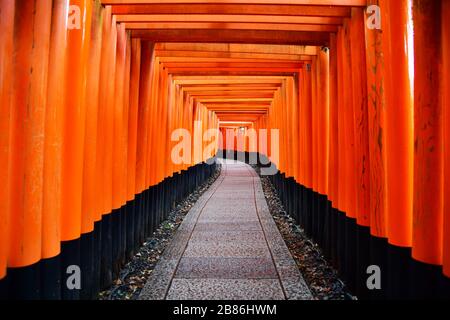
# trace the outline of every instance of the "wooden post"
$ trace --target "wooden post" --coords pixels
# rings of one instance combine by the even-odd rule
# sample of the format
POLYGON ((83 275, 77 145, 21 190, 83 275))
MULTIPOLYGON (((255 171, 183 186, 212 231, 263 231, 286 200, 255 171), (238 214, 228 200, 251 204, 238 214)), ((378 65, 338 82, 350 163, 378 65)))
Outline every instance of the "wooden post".
POLYGON ((383 52, 381 42, 382 36, 386 36, 386 33, 383 34, 381 30, 366 28, 366 51, 368 108, 369 152, 370 174, 370 206, 369 210, 370 214, 370 232, 372 236, 383 238, 387 237, 386 197, 385 176, 385 130, 384 119, 385 113, 384 109, 385 105, 385 88, 385 84, 383 56, 383 52))
MULTIPOLYGON (((17 1, 15 9, 14 43, 12 67, 14 71, 12 83, 13 90, 12 95, 10 151, 10 208, 11 212, 10 229, 9 257, 8 262, 9 267, 20 267, 32 265, 40 260, 42 247, 42 214, 45 131, 45 113, 47 102, 47 78, 51 25, 51 2, 37 1, 17 1)), ((32 287, 36 283, 28 283, 23 286, 32 287)), ((15 288, 19 290, 24 288, 15 288)))
POLYGON ((338 62, 337 43, 336 34, 332 34, 330 37, 330 47, 329 70, 329 86, 330 84, 329 93, 330 93, 329 100, 329 143, 329 156, 328 179, 328 197, 332 204, 332 207, 336 209, 337 205, 339 185, 339 156, 338 123, 338 71, 337 66, 338 62))
POLYGON ((443 156, 444 162, 444 216, 443 253, 443 260, 444 274, 448 277, 450 277, 450 19, 447 18, 450 16, 450 1, 441 1, 442 6, 441 10, 442 12, 441 21, 442 25, 441 29, 442 35, 442 59, 441 82, 442 106, 444 114, 444 121, 443 125, 444 131, 444 152, 443 156))
POLYGON ((99 2, 94 2, 92 13, 92 21, 91 38, 89 44, 89 55, 87 63, 88 69, 86 87, 86 104, 85 133, 83 173, 82 206, 82 218, 81 227, 82 233, 88 233, 93 231, 94 226, 94 222, 99 221, 101 216, 101 211, 98 207, 99 195, 96 191, 96 171, 97 151, 99 142, 97 138, 98 130, 97 126, 99 122, 98 116, 99 100, 100 74, 102 39, 102 8, 99 2))
POLYGON ((386 149, 384 154, 386 158, 386 207, 387 227, 389 243, 397 246, 406 247, 411 245, 412 225, 413 160, 413 107, 411 81, 409 73, 412 52, 406 47, 408 36, 408 0, 391 1, 381 0, 380 4, 382 15, 382 26, 383 30, 382 43, 385 70, 384 74, 385 84, 385 141, 386 149))
POLYGON ((138 106, 139 98, 140 69, 141 61, 141 41, 138 39, 132 39, 131 48, 131 61, 130 90, 129 115, 128 132, 129 130, 128 139, 128 171, 127 180, 128 200, 133 200, 138 192, 136 189, 136 163, 137 141, 138 106))
POLYGON ((81 212, 82 202, 84 137, 85 131, 86 103, 86 90, 87 66, 91 26, 91 15, 92 5, 90 1, 84 0, 71 0, 70 4, 80 6, 82 16, 86 15, 86 19, 82 19, 80 29, 74 28, 68 30, 66 89, 67 97, 64 115, 62 172, 61 235, 63 241, 73 240, 79 238, 81 231, 81 224, 82 216, 81 212))
POLYGON ((413 232, 413 258, 426 263, 438 265, 442 263, 443 211, 443 165, 442 150, 443 146, 442 107, 440 97, 441 92, 440 81, 441 34, 440 5, 439 1, 425 0, 415 0, 413 7, 415 61, 414 110, 415 143, 414 147, 414 209, 413 232))
POLYGON ((365 25, 364 13, 362 9, 358 8, 352 8, 352 18, 350 27, 351 45, 352 81, 352 92, 355 146, 355 165, 354 172, 356 173, 355 186, 356 197, 357 196, 355 209, 358 225, 369 227, 370 223, 370 164, 369 147, 368 124, 368 114, 367 85, 366 68, 365 35, 364 31, 365 25))
POLYGON ((9 168, 10 146, 10 122, 12 110, 11 101, 11 97, 13 88, 11 84, 13 77, 12 61, 13 45, 14 41, 13 37, 15 8, 15 2, 8 0, 0 0, 0 30, 3 30, 0 34, 0 83, 2 84, 0 90, 0 180, 4 182, 4 187, 0 189, 0 280, 6 276, 6 272, 8 256, 9 239, 10 229, 9 218, 10 212, 9 203, 10 199, 9 168))

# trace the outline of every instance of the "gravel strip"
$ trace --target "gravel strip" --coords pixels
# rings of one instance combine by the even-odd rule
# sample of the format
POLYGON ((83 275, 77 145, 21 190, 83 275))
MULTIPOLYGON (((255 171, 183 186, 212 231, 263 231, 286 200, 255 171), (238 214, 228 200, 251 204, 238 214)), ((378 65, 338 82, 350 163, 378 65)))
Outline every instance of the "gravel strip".
POLYGON ((153 271, 163 252, 172 239, 174 235, 184 218, 191 208, 200 197, 214 182, 220 175, 220 168, 208 179, 176 207, 169 215, 168 219, 162 222, 158 229, 153 233, 152 237, 148 238, 132 259, 123 268, 120 273, 119 278, 115 280, 109 289, 99 293, 99 300, 133 300, 138 299, 140 293, 153 271))
MULTIPOLYGON (((297 225, 294 219, 287 214, 269 178, 265 176, 260 176, 263 189, 269 208, 270 212, 298 267, 316 300, 354 300, 357 298, 350 294, 345 285, 339 278, 336 270, 328 263, 323 255, 319 246, 307 237, 303 229, 297 225)), ((257 166, 252 167, 259 173, 261 172, 257 166)))

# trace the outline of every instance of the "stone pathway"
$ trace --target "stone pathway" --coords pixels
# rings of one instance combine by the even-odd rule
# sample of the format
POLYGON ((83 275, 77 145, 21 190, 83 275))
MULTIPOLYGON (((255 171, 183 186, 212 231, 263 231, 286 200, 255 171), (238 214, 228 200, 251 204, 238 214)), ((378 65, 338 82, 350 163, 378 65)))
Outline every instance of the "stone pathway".
POLYGON ((255 171, 247 164, 222 160, 222 172, 217 180, 194 205, 180 226, 172 241, 164 252, 140 295, 140 300, 234 300, 261 300, 312 299, 312 296, 271 216, 265 199, 260 180, 255 171))

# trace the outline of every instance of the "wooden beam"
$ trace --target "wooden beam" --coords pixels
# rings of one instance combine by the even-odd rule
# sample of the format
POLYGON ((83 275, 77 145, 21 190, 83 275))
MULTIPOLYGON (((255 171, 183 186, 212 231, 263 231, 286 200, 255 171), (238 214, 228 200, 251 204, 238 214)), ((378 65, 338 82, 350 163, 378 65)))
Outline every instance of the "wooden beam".
POLYGON ((292 76, 297 73, 302 69, 298 68, 286 68, 280 67, 276 68, 246 68, 224 67, 198 68, 176 67, 178 68, 166 68, 167 72, 172 75, 196 75, 200 76, 213 75, 245 75, 269 75, 274 74, 279 75, 292 76))
POLYGON ((300 69, 304 65, 300 62, 278 62, 270 64, 270 65, 265 62, 207 62, 203 61, 193 62, 183 61, 185 62, 167 62, 162 64, 163 67, 170 68, 193 68, 197 69, 212 68, 248 68, 255 69, 253 68, 269 69, 278 68, 295 69, 300 69))
POLYGON ((155 44, 155 50, 174 51, 190 51, 213 52, 238 53, 245 53, 258 54, 256 53, 273 54, 298 55, 317 55, 317 46, 293 45, 282 45, 260 44, 234 43, 208 43, 182 42, 180 43, 159 43, 155 44))
POLYGON ((293 55, 283 54, 247 53, 242 53, 214 52, 192 51, 164 51, 156 50, 154 54, 160 58, 162 62, 164 58, 173 59, 183 59, 188 58, 193 59, 198 58, 209 59, 207 58, 215 59, 219 59, 223 58, 245 60, 261 60, 284 61, 310 61, 313 55, 293 55))
POLYGON ((284 4, 295 5, 324 6, 367 6, 367 0, 100 0, 104 5, 125 4, 175 4, 179 3, 186 4, 252 4, 262 5, 260 4, 271 4, 276 3, 280 5, 284 4))
POLYGON ((132 30, 132 37, 154 42, 193 42, 214 43, 216 42, 235 43, 270 44, 285 44, 308 45, 317 46, 328 45, 329 41, 329 32, 323 32, 289 31, 255 30, 224 30, 212 29, 208 30, 198 29, 160 29, 156 30, 132 30))
POLYGON ((231 115, 218 115, 219 121, 246 121, 253 122, 257 120, 262 116, 260 115, 245 115, 233 114, 231 115))
POLYGON ((343 25, 343 18, 339 17, 306 16, 293 16, 273 15, 269 16, 265 15, 233 15, 211 14, 208 15, 202 14, 131 14, 129 15, 118 15, 116 18, 118 22, 167 22, 216 22, 229 23, 233 22, 238 23, 266 23, 299 24, 314 24, 343 25))
POLYGON ((218 91, 209 91, 203 92, 205 91, 197 92, 191 92, 190 91, 189 96, 195 97, 197 98, 214 96, 215 97, 219 97, 240 96, 256 97, 267 98, 273 98, 273 94, 275 90, 252 91, 224 91, 220 90, 218 91))
POLYGON ((215 91, 219 90, 222 92, 237 90, 243 90, 250 91, 257 90, 255 91, 262 90, 266 90, 270 89, 275 90, 280 87, 281 84, 276 85, 272 84, 261 84, 257 85, 253 84, 245 85, 246 84, 240 85, 232 85, 226 84, 228 85, 213 85, 209 86, 205 85, 189 86, 183 86, 182 89, 183 91, 188 93, 201 91, 202 92, 215 91))
POLYGON ((182 56, 166 56, 162 57, 157 54, 160 52, 155 52, 155 56, 159 57, 159 61, 163 63, 178 63, 182 62, 191 63, 253 63, 299 63, 300 61, 281 60, 271 59, 245 58, 247 59, 241 58, 219 57, 193 57, 188 55, 182 56))
POLYGON ((298 5, 286 4, 282 5, 278 4, 227 4, 223 3, 219 4, 210 4, 206 3, 198 4, 172 4, 162 3, 160 4, 140 4, 114 5, 112 8, 112 13, 117 15, 138 14, 168 14, 172 15, 179 14, 209 14, 252 15, 272 15, 295 16, 339 17, 351 17, 351 8, 342 6, 318 6, 298 5))
POLYGON ((263 103, 242 103, 238 104, 222 103, 203 103, 208 109, 212 109, 227 110, 234 109, 238 107, 241 108, 250 109, 254 108, 255 109, 268 109, 270 106, 272 102, 269 103, 267 102, 263 103))
POLYGON ((273 99, 269 98, 218 98, 207 98, 203 99, 197 99, 198 102, 203 103, 220 103, 224 102, 225 103, 231 104, 238 103, 236 104, 242 103, 246 103, 250 104, 255 103, 271 103, 273 99))
POLYGON ((174 75, 173 80, 174 84, 187 85, 203 85, 207 84, 214 85, 230 85, 243 84, 247 85, 262 84, 267 84, 280 85, 285 77, 263 76, 230 76, 227 78, 224 76, 217 76, 213 75, 207 76, 178 75, 174 75))
POLYGON ((221 112, 226 112, 232 110, 236 110, 236 108, 240 108, 238 110, 246 111, 250 112, 255 111, 266 111, 269 109, 269 105, 253 105, 249 104, 245 105, 238 104, 240 105, 216 105, 218 104, 212 105, 208 104, 204 104, 209 110, 221 112))
POLYGON ((337 26, 333 25, 311 24, 303 24, 259 23, 246 23, 200 22, 127 22, 125 25, 126 29, 133 30, 160 30, 183 29, 213 29, 236 30, 262 30, 295 31, 324 32, 337 32, 337 26))

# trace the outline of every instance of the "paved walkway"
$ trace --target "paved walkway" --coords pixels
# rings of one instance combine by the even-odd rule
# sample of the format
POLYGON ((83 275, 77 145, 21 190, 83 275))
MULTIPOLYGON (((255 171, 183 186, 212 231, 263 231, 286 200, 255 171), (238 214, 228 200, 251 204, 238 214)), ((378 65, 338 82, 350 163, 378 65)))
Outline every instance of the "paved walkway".
POLYGON ((140 299, 147 300, 229 300, 233 299, 258 300, 311 299, 311 294, 303 279, 270 214, 263 192, 260 180, 255 171, 248 165, 236 162, 222 161, 222 171, 220 177, 202 196, 191 209, 180 226, 141 293, 140 299))

